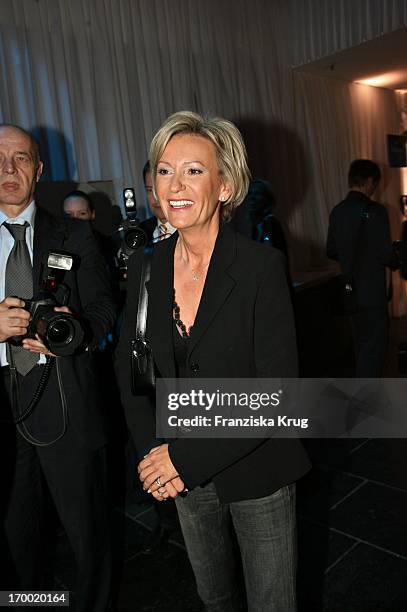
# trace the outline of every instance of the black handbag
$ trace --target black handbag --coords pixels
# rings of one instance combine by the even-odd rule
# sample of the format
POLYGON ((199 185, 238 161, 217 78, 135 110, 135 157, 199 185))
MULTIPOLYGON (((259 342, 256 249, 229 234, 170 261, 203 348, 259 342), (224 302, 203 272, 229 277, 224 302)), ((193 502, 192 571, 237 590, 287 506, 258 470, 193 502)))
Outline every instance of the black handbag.
POLYGON ((146 335, 146 328, 148 301, 148 294, 145 286, 150 277, 151 267, 152 251, 152 247, 145 247, 143 255, 143 260, 141 273, 135 338, 131 342, 131 383, 133 395, 152 395, 155 391, 155 371, 154 360, 151 347, 146 335))

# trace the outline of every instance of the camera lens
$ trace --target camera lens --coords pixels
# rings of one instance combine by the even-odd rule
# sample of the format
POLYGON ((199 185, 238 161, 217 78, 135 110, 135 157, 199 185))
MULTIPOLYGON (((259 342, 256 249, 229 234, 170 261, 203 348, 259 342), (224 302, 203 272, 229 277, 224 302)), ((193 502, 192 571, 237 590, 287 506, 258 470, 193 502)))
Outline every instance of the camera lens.
POLYGON ((53 313, 52 317, 49 317, 44 342, 51 352, 58 356, 64 356, 73 355, 82 344, 85 336, 85 331, 80 321, 73 316, 69 314, 53 313))
POLYGON ((125 232, 124 240, 128 248, 135 250, 145 245, 147 241, 145 232, 142 229, 136 228, 129 230, 125 232))
POLYGON ((68 344, 72 340, 74 333, 74 329, 72 323, 67 319, 58 318, 52 322, 48 325, 47 334, 49 342, 50 342, 56 345, 64 344, 68 344))

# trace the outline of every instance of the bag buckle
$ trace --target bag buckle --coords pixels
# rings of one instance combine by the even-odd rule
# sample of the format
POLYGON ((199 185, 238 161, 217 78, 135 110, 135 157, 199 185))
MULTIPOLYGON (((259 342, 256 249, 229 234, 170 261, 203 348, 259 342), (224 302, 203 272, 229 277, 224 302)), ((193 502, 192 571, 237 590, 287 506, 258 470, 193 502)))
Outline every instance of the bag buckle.
POLYGON ((144 374, 147 370, 147 353, 148 343, 146 340, 139 338, 140 339, 133 340, 131 349, 133 357, 137 360, 137 367, 140 374, 144 374))

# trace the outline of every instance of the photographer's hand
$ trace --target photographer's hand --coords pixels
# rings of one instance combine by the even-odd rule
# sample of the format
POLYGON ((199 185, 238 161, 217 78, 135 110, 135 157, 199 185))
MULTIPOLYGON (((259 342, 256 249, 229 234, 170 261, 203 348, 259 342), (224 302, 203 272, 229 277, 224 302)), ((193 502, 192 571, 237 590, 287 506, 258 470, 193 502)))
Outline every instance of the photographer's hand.
POLYGON ((58 306, 60 307, 56 307, 53 309, 57 312, 64 312, 68 314, 73 314, 71 310, 66 306, 58 306))
MULTIPOLYGON (((55 357, 55 355, 47 349, 47 348, 43 343, 37 333, 36 337, 37 339, 28 338, 24 339, 22 344, 24 348, 30 351, 30 352, 39 353, 46 355, 46 356, 55 357)), ((61 307, 55 307, 54 310, 58 312, 64 312, 70 314, 72 314, 69 308, 65 306, 61 307)))
POLYGON ((0 302, 0 342, 4 342, 9 338, 13 336, 23 336, 26 332, 30 317, 30 313, 23 309, 24 301, 18 298, 8 297, 0 302))

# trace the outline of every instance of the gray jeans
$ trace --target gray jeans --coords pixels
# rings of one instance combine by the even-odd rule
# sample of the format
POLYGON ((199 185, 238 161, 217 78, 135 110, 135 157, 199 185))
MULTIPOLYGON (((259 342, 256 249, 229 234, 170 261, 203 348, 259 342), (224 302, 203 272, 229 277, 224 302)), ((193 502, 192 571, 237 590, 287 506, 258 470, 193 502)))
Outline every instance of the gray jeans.
POLYGON ((185 498, 176 498, 176 504, 184 538, 197 583, 198 592, 209 612, 233 612, 246 608, 238 598, 232 544, 230 537, 230 521, 232 521, 238 542, 242 559, 249 612, 291 612, 296 610, 296 530, 295 507, 295 485, 286 486, 267 497, 223 504, 219 501, 214 484, 192 490, 185 498))

